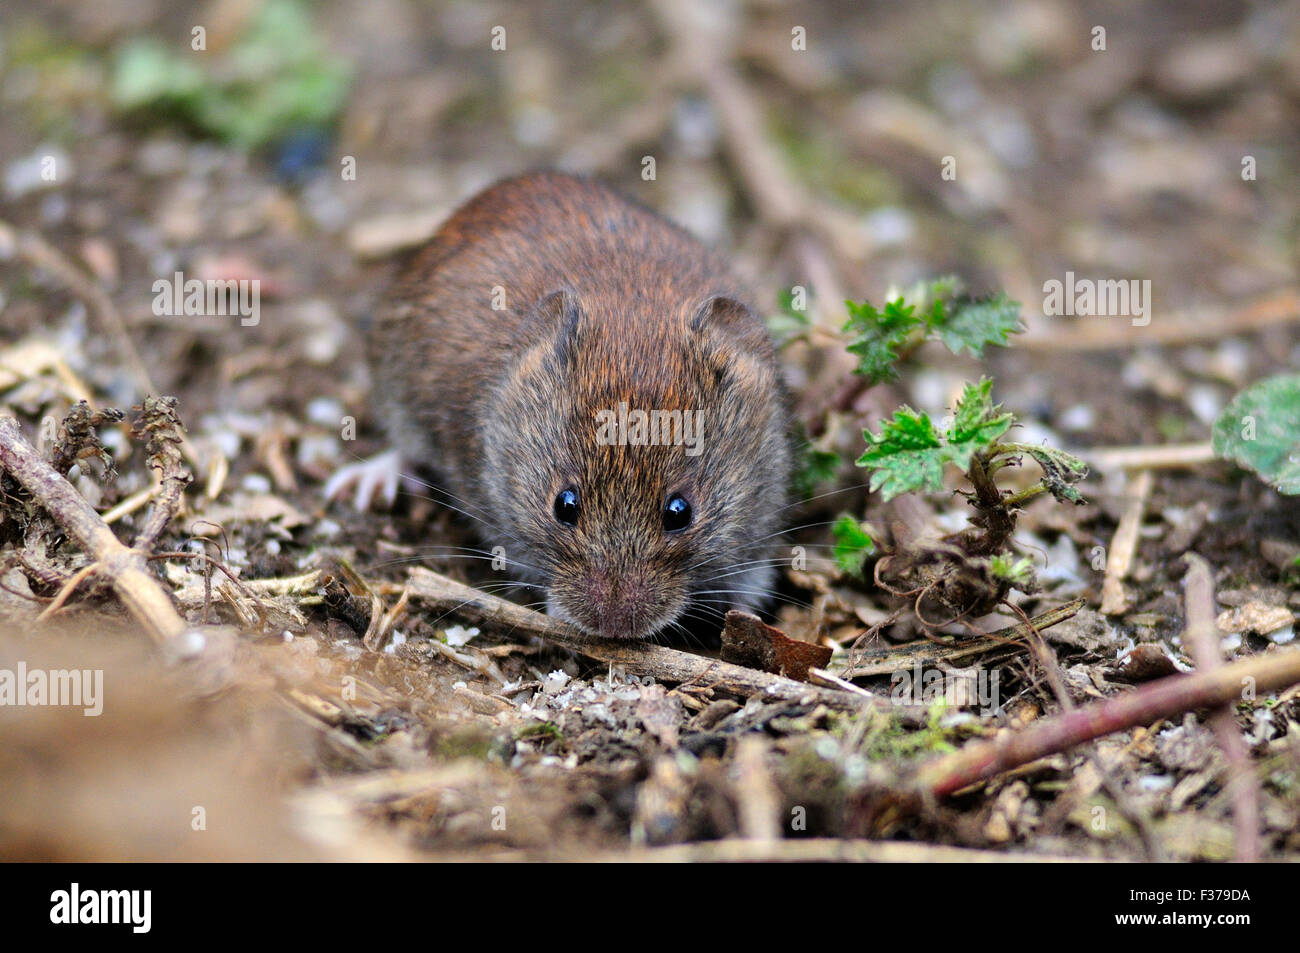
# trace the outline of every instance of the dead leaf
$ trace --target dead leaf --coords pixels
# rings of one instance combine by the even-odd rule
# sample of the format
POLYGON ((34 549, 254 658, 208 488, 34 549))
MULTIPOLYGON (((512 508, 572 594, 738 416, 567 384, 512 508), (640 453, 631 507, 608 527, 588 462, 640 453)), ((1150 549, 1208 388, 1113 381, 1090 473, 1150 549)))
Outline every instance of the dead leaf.
POLYGON ((727 613, 722 638, 721 657, 724 661, 787 676, 805 682, 809 680, 809 668, 824 668, 832 656, 831 648, 793 639, 774 627, 767 625, 751 614, 733 610, 727 613))

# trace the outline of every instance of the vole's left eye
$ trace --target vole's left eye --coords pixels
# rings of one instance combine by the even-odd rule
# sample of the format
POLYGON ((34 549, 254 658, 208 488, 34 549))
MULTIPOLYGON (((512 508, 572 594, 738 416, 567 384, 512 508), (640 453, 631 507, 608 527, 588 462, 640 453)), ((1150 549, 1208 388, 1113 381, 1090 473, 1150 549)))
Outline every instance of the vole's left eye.
POLYGON ((571 526, 577 525, 580 508, 580 502, 578 492, 575 487, 567 487, 558 494, 554 502, 553 511, 556 519, 561 523, 571 526))
POLYGON ((663 511, 663 526, 666 531, 671 532, 682 530, 690 524, 692 517, 692 506, 681 494, 674 494, 668 500, 663 511))

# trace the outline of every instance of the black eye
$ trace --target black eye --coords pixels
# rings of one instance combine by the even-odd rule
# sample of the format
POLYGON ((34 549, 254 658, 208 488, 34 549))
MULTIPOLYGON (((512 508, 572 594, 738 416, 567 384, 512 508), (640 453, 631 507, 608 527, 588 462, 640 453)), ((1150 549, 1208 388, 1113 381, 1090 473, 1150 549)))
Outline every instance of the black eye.
POLYGON ((663 513, 663 525, 665 530, 670 532, 682 530, 690 524, 692 517, 692 509, 690 504, 681 494, 673 494, 666 503, 663 513))
POLYGON ((577 488, 570 487, 561 491, 557 496, 554 503, 554 515, 559 522, 572 526, 576 526, 580 509, 577 488))

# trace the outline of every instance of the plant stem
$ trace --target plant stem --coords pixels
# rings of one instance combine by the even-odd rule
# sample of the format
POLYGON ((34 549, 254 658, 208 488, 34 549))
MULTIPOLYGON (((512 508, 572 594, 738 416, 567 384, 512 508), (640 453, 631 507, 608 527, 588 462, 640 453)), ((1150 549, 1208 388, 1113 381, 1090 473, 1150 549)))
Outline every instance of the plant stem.
POLYGON ((1258 694, 1285 689, 1300 681, 1300 650, 1288 649, 1252 656, 1213 671, 1173 675, 1109 699, 1036 722, 1027 729, 1006 734, 996 740, 970 744, 955 753, 927 763, 920 768, 915 779, 920 788, 941 797, 1043 757, 1068 750, 1085 741, 1177 716, 1187 712, 1235 703, 1242 698, 1244 684, 1258 694))
POLYGON ((1010 509, 1023 507, 1024 504, 1048 491, 1048 488, 1045 483, 1040 482, 1020 492, 1007 497, 1003 501, 1003 505, 1010 509))
POLYGON ((984 532, 972 540, 971 555, 991 555, 1002 551, 1015 529, 1015 517, 1009 510, 1001 492, 987 470, 993 455, 988 449, 972 454, 967 476, 975 491, 974 505, 979 514, 984 532))

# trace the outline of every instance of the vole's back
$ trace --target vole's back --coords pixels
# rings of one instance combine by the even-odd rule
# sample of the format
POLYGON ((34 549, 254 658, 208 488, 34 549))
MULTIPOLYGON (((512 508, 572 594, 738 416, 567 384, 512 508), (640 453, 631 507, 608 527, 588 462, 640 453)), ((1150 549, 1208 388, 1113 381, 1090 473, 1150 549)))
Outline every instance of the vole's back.
MULTIPOLYGON (((595 326, 606 333, 604 342, 624 358, 610 373, 640 377, 663 370, 663 353, 692 316, 686 308, 715 293, 736 294, 739 289, 726 264, 680 228, 600 184, 555 173, 537 173, 503 181, 480 193, 457 211, 407 266, 377 312, 368 345, 380 412, 397 446, 409 460, 435 465, 454 492, 463 497, 464 476, 478 473, 484 400, 517 359, 533 309, 545 296, 563 287, 572 290, 595 326)), ((771 351, 762 328, 755 326, 750 345, 771 351)))

